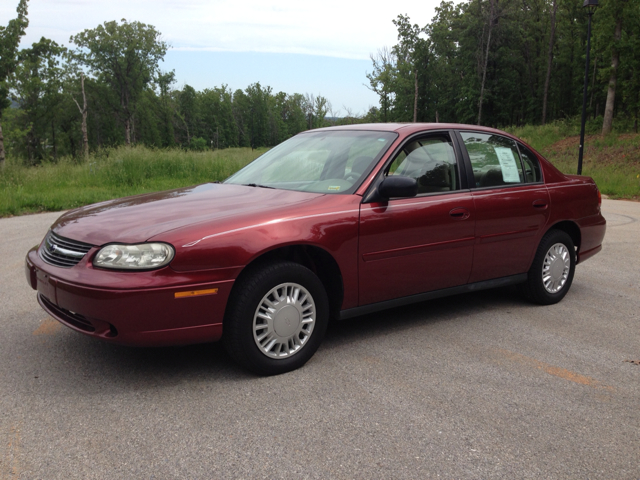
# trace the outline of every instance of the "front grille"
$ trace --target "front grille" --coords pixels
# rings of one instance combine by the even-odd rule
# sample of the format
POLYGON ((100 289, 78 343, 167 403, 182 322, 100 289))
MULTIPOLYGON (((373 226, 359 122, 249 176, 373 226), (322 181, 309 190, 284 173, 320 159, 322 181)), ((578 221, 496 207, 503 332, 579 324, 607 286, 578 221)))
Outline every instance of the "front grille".
POLYGON ((47 263, 58 267, 69 268, 75 266, 93 246, 86 243, 80 242, 56 235, 53 231, 49 231, 39 252, 42 259, 47 263))

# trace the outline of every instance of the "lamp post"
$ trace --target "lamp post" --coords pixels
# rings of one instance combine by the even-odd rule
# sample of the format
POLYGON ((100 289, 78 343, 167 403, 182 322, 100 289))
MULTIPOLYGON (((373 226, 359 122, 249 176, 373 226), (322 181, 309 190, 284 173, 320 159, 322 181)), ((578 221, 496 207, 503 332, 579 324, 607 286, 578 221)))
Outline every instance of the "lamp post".
POLYGON ((588 90, 588 78, 590 59, 590 48, 591 26, 592 17, 598 5, 598 0, 584 0, 583 8, 587 8, 588 20, 587 47, 585 67, 585 72, 583 94, 583 99, 582 114, 580 139, 578 165, 577 174, 581 175, 582 171, 582 167, 584 143, 586 116, 587 88, 588 90))

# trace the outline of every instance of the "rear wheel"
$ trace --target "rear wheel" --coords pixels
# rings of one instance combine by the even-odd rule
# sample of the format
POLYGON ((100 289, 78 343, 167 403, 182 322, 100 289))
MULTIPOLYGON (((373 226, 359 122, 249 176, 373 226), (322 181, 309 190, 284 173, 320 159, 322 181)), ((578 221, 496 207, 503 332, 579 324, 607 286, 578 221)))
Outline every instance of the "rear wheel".
POLYGON ((228 352, 239 363, 255 373, 266 375, 280 374, 299 368, 311 358, 319 346, 325 333, 328 321, 328 299, 323 285, 316 275, 304 266, 291 262, 277 262, 261 266, 243 276, 234 287, 234 291, 225 319, 223 339, 228 352))
POLYGON ((539 304, 548 305, 558 303, 567 293, 572 283, 575 269, 575 249, 572 239, 566 232, 559 230, 550 230, 542 239, 531 267, 528 273, 528 280, 521 287, 524 294, 532 301, 539 304))

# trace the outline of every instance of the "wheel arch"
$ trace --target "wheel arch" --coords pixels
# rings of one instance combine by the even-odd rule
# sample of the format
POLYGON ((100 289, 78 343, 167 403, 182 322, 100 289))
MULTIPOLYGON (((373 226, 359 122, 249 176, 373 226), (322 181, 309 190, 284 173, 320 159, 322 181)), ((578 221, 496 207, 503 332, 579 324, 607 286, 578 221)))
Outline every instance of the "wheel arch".
POLYGON ((578 225, 572 221, 566 220, 554 224, 549 228, 545 234, 552 230, 558 230, 563 231, 569 235, 574 243, 574 247, 579 250, 581 243, 582 238, 580 229, 578 225))
POLYGON ((276 247, 260 254, 244 267, 236 279, 230 294, 230 298, 234 296, 236 286, 240 280, 265 264, 276 261, 290 261, 301 265, 307 268, 317 275, 324 287, 329 300, 330 318, 337 318, 343 302, 344 294, 344 287, 342 273, 336 260, 328 251, 318 246, 306 244, 294 244, 276 247))

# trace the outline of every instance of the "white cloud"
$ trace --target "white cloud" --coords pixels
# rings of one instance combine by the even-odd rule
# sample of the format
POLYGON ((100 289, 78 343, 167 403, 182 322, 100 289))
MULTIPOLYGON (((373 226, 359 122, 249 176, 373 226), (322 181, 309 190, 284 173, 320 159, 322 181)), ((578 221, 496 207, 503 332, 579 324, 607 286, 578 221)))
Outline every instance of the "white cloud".
MULTIPOLYGON (((396 30, 391 21, 399 14, 408 14, 413 22, 423 26, 431 20, 439 0, 405 1, 399 6, 393 2, 385 2, 375 6, 373 2, 328 0, 322 2, 250 0, 239 1, 227 0, 153 0, 30 0, 29 5, 29 27, 22 45, 28 45, 42 36, 46 36, 66 45, 70 36, 88 28, 93 28, 105 21, 125 19, 130 21, 137 20, 155 26, 176 50, 246 51, 295 53, 364 59, 381 47, 393 45, 396 41, 396 30)), ((14 15, 18 0, 4 0, 0 9, 0 24, 6 24, 14 15)))

